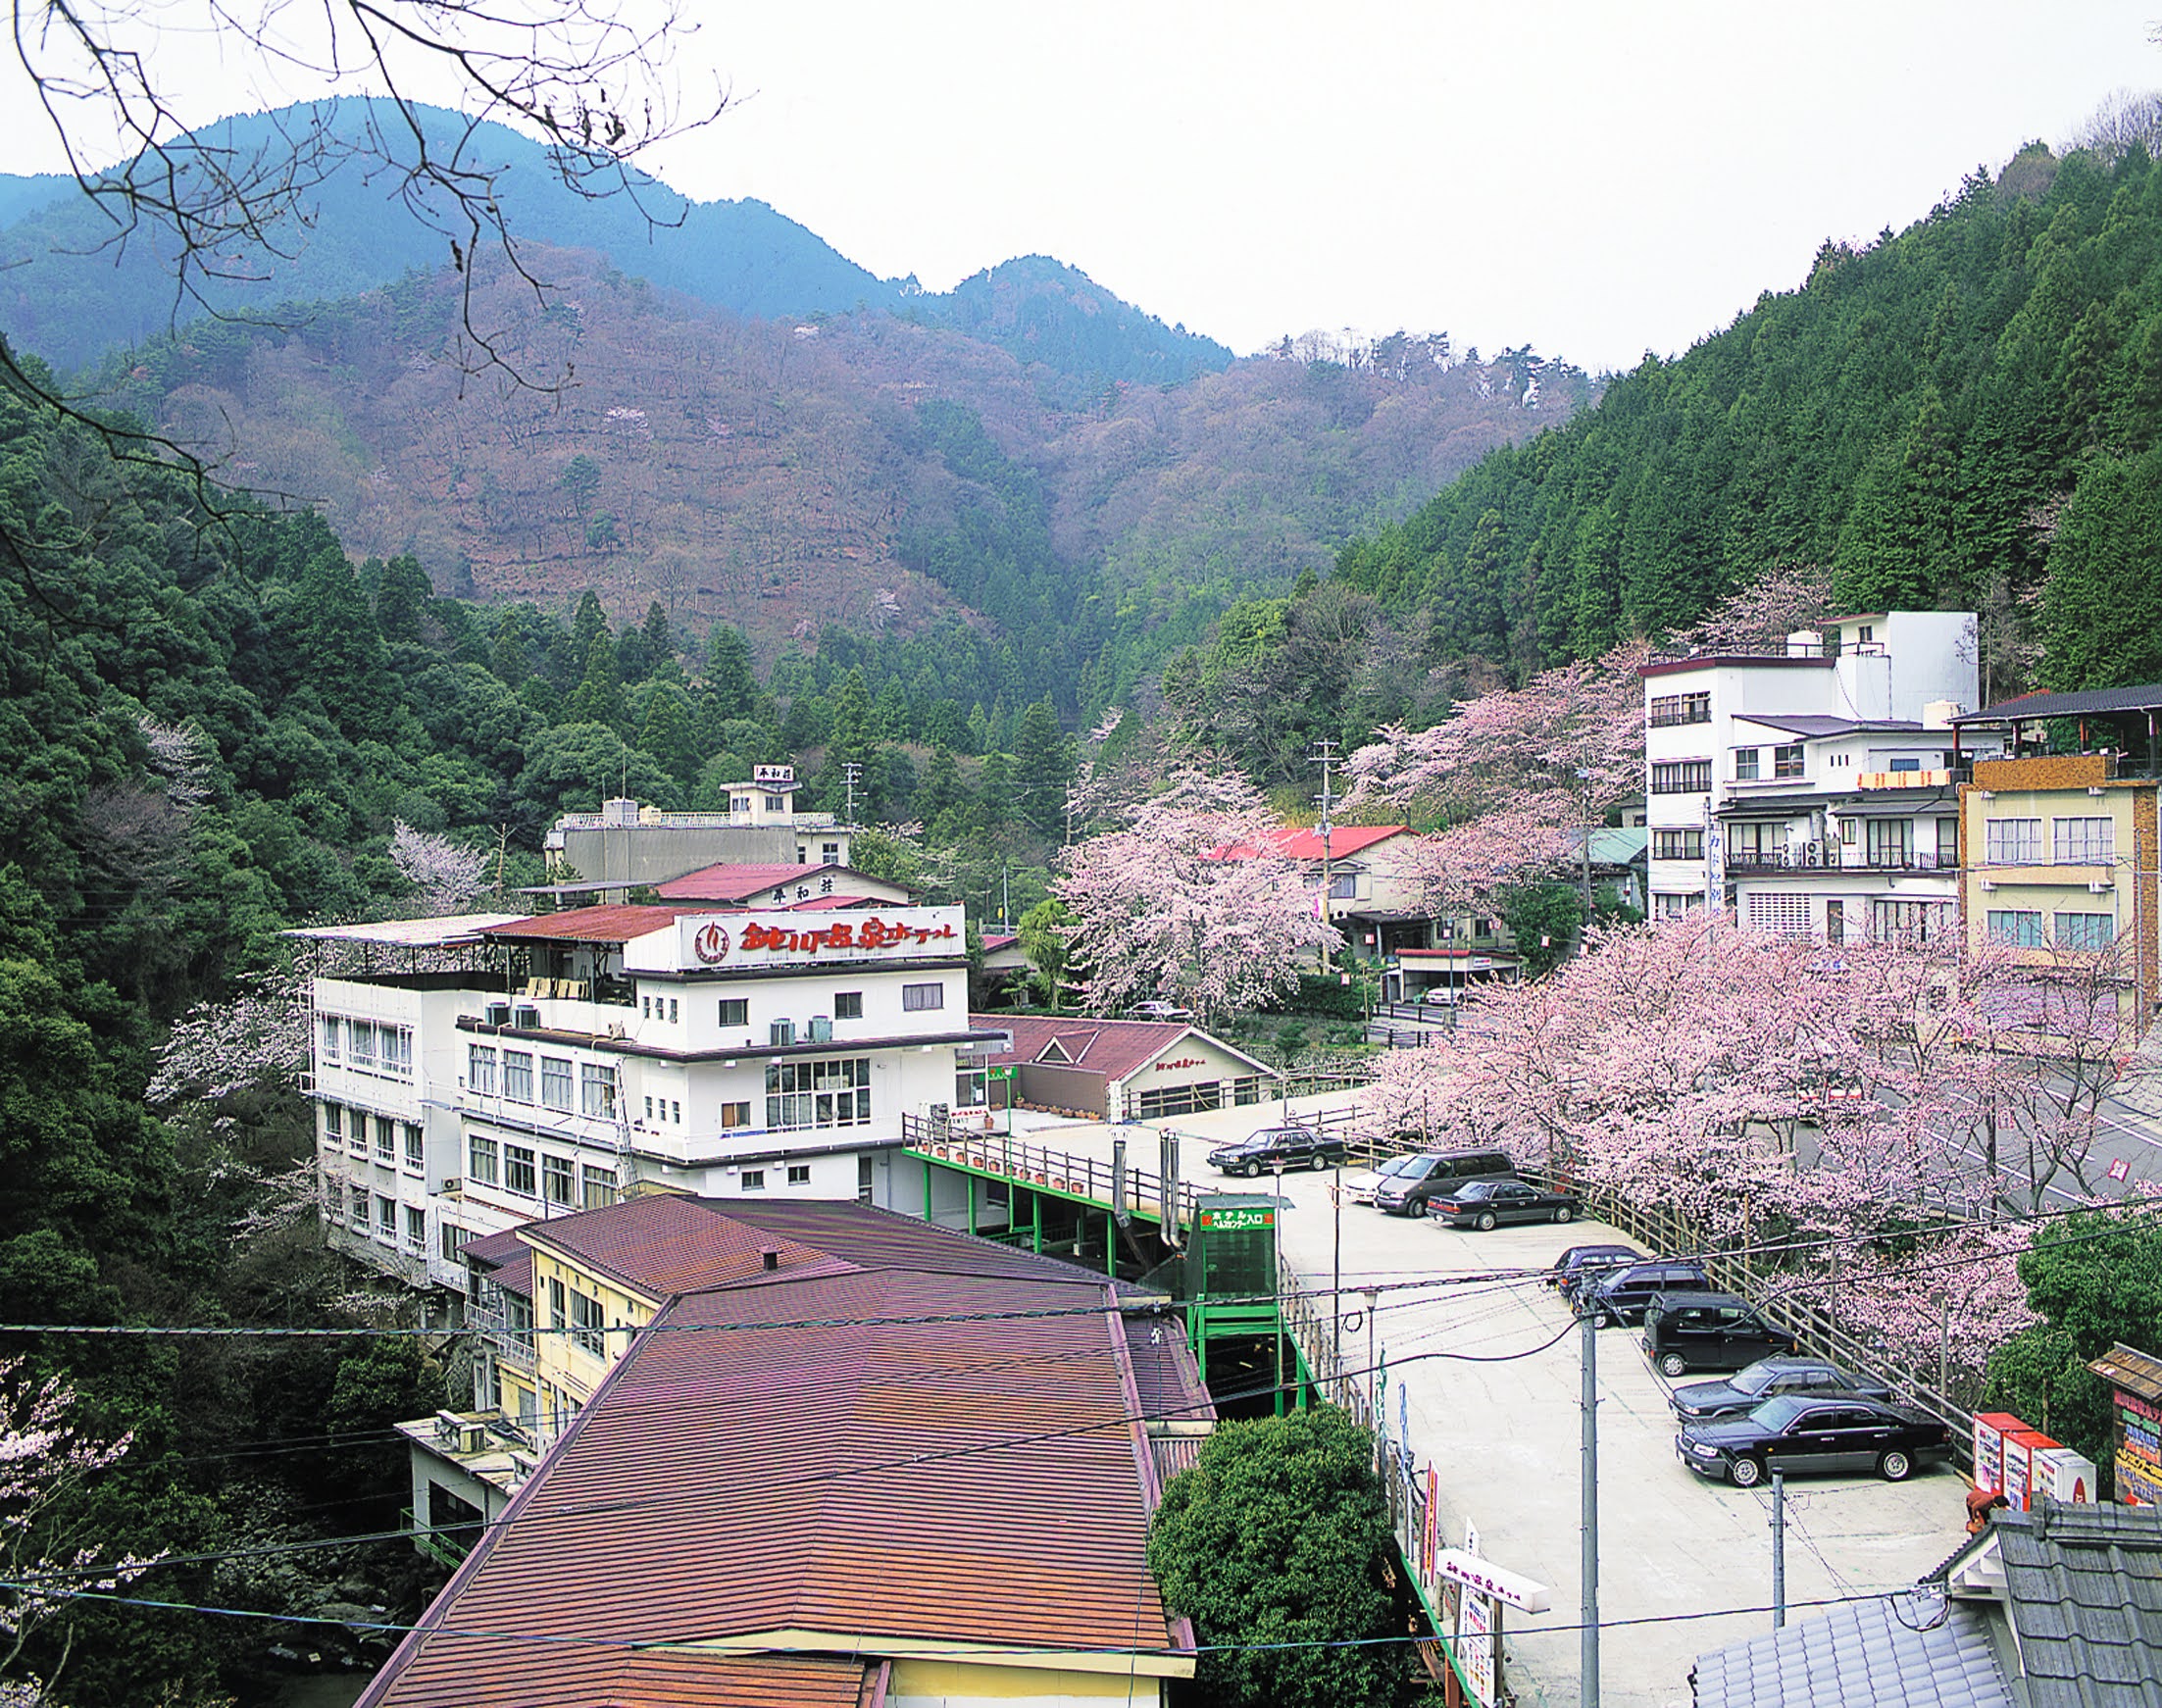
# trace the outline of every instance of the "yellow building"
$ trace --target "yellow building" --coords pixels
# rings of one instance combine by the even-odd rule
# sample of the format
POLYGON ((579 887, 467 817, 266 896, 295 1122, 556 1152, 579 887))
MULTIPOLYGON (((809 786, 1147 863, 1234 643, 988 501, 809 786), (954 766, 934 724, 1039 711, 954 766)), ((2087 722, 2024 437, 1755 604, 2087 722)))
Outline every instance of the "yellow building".
POLYGON ((2158 986, 2158 786, 2156 777, 2121 775, 2119 755, 2106 752, 1978 761, 1960 791, 1961 916, 1970 944, 1998 944, 2038 965, 2064 965, 2066 955, 2107 954, 2121 958, 2126 984, 2138 992, 2137 1027, 2143 1030, 2162 991, 2158 986))

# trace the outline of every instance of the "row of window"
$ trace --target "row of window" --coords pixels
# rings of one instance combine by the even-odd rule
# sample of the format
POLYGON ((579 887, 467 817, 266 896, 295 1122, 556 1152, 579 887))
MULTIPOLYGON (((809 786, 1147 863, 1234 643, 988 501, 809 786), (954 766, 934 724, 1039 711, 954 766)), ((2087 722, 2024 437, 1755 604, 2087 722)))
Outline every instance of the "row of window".
POLYGON ((379 1114, 372 1116, 366 1111, 326 1101, 322 1106, 322 1131, 325 1144, 345 1144, 353 1156, 370 1155, 370 1131, 373 1127, 375 1159, 385 1166, 402 1166, 410 1172, 425 1172, 425 1136, 422 1127, 379 1114))
POLYGON ((319 1059, 324 1066, 343 1066, 359 1072, 410 1080, 413 1074, 412 1031, 409 1027, 333 1015, 318 1015, 317 1033, 319 1059))
MULTIPOLYGON (((943 1010, 944 985, 935 981, 902 985, 903 1012, 922 1012, 943 1010)), ((748 998, 722 998, 718 1000, 718 1025, 725 1030, 749 1027, 748 998)), ((864 1017, 864 991, 836 991, 832 995, 832 1018, 837 1021, 861 1021, 864 1017)), ((650 996, 640 999, 644 1017, 675 1023, 679 1018, 678 999, 650 996)))
POLYGON ((614 1169, 578 1163, 568 1157, 474 1132, 468 1140, 468 1181, 474 1184, 500 1185, 506 1192, 565 1208, 601 1208, 618 1201, 617 1178, 614 1169))
POLYGON ((1712 782, 1711 760, 1704 759, 1654 763, 1650 768, 1650 792, 1654 794, 1694 793, 1709 792, 1712 782))
MULTIPOLYGON (((1775 779, 1799 779, 1805 776, 1804 747, 1797 743, 1772 747, 1772 769, 1768 775, 1775 779)), ((1739 781, 1760 780, 1765 774, 1761 770, 1763 749, 1755 747, 1735 749, 1734 758, 1734 778, 1739 781)))
POLYGON ((381 1194, 373 1194, 364 1186, 333 1180, 327 1183, 327 1211, 331 1220, 345 1222, 356 1233, 367 1234, 371 1230, 371 1203, 374 1209, 373 1235, 377 1242, 397 1246, 410 1255, 422 1255, 426 1248, 427 1214, 424 1206, 403 1206, 403 1233, 400 1237, 400 1207, 396 1200, 381 1194))
MULTIPOLYGON (((1874 940, 1936 941, 1951 933, 1957 925, 1954 904, 1948 901, 1875 900, 1871 900, 1870 929, 1874 940)), ((1785 936, 1809 936, 1815 934, 1810 898, 1804 894, 1754 891, 1747 898, 1747 924, 1753 929, 1785 936)), ((1834 944, 1848 940, 1848 901, 1844 898, 1828 898, 1825 903, 1823 933, 1825 940, 1834 944)))
POLYGON ((768 1062, 766 1073, 766 1128, 773 1130, 841 1127, 868 1124, 872 1118, 869 1057, 768 1062))
POLYGON ((1649 724, 1656 728, 1711 722, 1711 697, 1708 691, 1652 697, 1649 703, 1649 724))
MULTIPOLYGON (((479 1095, 501 1095, 505 1100, 529 1104, 534 1102, 534 1054, 529 1051, 506 1049, 470 1043, 467 1080, 469 1089, 479 1095)), ((617 1075, 614 1065, 586 1062, 578 1064, 578 1112, 590 1117, 614 1120, 617 1109, 617 1075)), ((541 1056, 539 1060, 539 1105, 563 1112, 573 1111, 573 1061, 567 1057, 541 1056)))
MULTIPOLYGON (((2114 914, 2058 911, 2053 915, 2054 946, 2064 949, 2093 951, 2105 950, 2115 941, 2116 928, 2114 914)), ((2047 947, 2052 939, 2044 936, 2044 915, 2038 910, 1989 910, 1986 915, 1986 932, 1992 941, 2020 947, 2047 947)))
MULTIPOLYGON (((739 1178, 740 1189, 746 1192, 765 1190, 766 1185, 766 1171, 762 1168, 743 1171, 739 1178)), ((786 1183, 792 1186, 809 1184, 811 1180, 811 1169, 809 1164, 790 1164, 785 1167, 786 1183)))
POLYGON ((2041 818, 1990 818, 1985 824, 1985 859, 1990 865, 2043 864, 2089 865, 2113 863, 2115 820, 2105 817, 2061 817, 2050 820, 2051 834, 2045 850, 2041 818))

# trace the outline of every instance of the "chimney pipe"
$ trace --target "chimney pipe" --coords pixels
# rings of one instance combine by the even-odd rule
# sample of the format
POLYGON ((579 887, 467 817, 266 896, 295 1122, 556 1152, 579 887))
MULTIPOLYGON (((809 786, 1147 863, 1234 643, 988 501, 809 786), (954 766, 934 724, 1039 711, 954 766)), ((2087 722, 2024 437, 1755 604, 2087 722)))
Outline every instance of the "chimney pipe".
POLYGON ((763 1271, 770 1273, 778 1271, 779 1264, 780 1253, 779 1248, 765 1246, 760 1253, 763 1271))

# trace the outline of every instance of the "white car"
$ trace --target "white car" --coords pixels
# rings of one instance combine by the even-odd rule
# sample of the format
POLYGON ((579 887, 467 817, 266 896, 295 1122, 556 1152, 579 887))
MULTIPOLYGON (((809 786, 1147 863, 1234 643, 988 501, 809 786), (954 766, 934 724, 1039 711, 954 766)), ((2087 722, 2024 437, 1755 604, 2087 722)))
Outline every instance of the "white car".
POLYGON ((1128 1010, 1128 1019, 1156 1022, 1182 1022, 1192 1019, 1191 1010, 1159 1000, 1151 1000, 1135 1004, 1128 1010))
POLYGON ((1373 1204, 1377 1190, 1383 1181, 1417 1160, 1420 1153, 1406 1152, 1388 1158, 1375 1168, 1350 1177, 1344 1181, 1344 1189, 1348 1198, 1354 1203, 1373 1204))

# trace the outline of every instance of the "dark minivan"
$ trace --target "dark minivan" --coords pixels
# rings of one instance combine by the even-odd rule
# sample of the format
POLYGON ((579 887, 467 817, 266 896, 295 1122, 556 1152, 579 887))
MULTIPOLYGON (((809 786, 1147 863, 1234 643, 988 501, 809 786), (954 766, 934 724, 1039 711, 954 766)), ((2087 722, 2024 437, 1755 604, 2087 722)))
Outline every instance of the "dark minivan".
POLYGON ((1799 1348, 1796 1335, 1766 1321, 1750 1304, 1730 1292, 1692 1291, 1661 1292, 1650 1299, 1644 1310, 1641 1343, 1648 1357, 1663 1374, 1672 1378, 1696 1370, 1737 1371, 1765 1357, 1790 1355, 1799 1348))
POLYGON ((1450 1186, 1470 1179, 1514 1178, 1513 1164, 1505 1153, 1489 1148, 1428 1153, 1378 1183, 1373 1203, 1386 1213, 1411 1216, 1423 1215, 1430 1200, 1450 1186))
POLYGON ((1605 1325, 1621 1325, 1640 1321, 1647 1303, 1661 1292, 1710 1289, 1709 1278, 1700 1264, 1692 1261, 1655 1260, 1609 1269, 1587 1281, 1576 1296, 1580 1311, 1605 1325))

